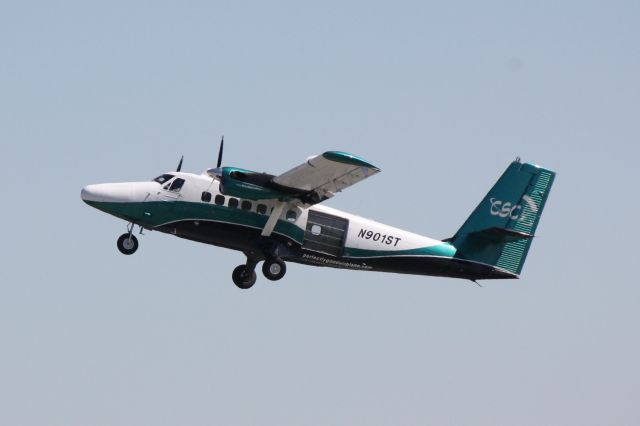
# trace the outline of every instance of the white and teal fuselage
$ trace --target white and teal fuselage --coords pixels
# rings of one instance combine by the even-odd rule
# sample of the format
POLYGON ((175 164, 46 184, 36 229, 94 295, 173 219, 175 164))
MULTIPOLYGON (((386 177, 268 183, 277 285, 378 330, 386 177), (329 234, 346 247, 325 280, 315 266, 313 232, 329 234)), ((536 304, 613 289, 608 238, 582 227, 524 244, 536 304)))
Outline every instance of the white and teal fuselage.
MULTIPOLYGON (((82 189, 81 198, 91 206, 149 230, 156 230, 192 240, 241 251, 258 261, 263 260, 266 251, 286 261, 338 268, 453 277, 470 279, 517 278, 532 235, 511 230, 519 219, 515 215, 521 207, 524 190, 517 190, 509 199, 510 217, 503 217, 502 210, 496 210, 496 200, 491 191, 477 209, 469 220, 501 220, 500 224, 483 226, 478 230, 472 229, 447 241, 437 240, 319 204, 311 205, 295 200, 287 201, 270 236, 266 239, 262 234, 272 211, 280 201, 274 199, 262 200, 241 199, 221 193, 219 180, 205 173, 201 175, 179 172, 167 172, 169 178, 161 183, 154 181, 90 185, 82 189), (515 254, 521 258, 516 268, 498 266, 500 260, 515 254), (170 190, 171 183, 179 178, 184 181, 178 190, 170 190), (527 245, 522 250, 516 244, 527 245)), ((544 195, 535 211, 537 224, 551 182, 547 182, 544 195)), ((538 172, 528 172, 534 177, 538 172)), ((505 194, 503 203, 508 204, 505 194)))

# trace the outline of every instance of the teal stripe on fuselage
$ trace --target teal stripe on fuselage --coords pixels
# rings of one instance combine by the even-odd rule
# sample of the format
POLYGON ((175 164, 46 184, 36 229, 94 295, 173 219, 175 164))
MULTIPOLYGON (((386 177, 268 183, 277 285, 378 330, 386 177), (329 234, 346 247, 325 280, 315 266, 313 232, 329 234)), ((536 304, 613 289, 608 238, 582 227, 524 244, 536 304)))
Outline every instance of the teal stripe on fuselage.
MULTIPOLYGON (((262 229, 268 220, 268 216, 241 209, 196 202, 172 201, 157 201, 130 203, 101 202, 87 201, 88 204, 107 213, 150 229, 163 225, 188 220, 196 220, 222 222, 262 229)), ((305 231, 289 221, 280 220, 276 226, 274 232, 284 235, 302 244, 305 231)))
POLYGON ((448 243, 443 243, 437 245, 413 249, 391 251, 393 250, 371 250, 345 247, 344 256, 357 258, 374 257, 405 256, 427 256, 452 257, 455 255, 456 251, 455 247, 448 243))

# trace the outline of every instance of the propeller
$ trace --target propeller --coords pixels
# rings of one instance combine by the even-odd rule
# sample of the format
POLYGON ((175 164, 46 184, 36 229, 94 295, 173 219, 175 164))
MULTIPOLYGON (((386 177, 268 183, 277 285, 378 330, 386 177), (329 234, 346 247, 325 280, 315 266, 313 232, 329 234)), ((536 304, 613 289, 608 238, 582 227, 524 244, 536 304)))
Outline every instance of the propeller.
POLYGON ((181 170, 181 169, 183 162, 184 156, 181 156, 181 158, 177 167, 176 172, 180 172, 181 170))
POLYGON ((217 163, 217 168, 219 168, 221 167, 223 151, 224 141, 224 136, 222 136, 222 139, 221 139, 219 151, 217 163))
POLYGON ((224 136, 222 136, 220 144, 216 168, 212 168, 207 170, 206 173, 211 177, 215 179, 216 177, 220 178, 222 174, 222 168, 221 168, 223 152, 224 140, 224 136))

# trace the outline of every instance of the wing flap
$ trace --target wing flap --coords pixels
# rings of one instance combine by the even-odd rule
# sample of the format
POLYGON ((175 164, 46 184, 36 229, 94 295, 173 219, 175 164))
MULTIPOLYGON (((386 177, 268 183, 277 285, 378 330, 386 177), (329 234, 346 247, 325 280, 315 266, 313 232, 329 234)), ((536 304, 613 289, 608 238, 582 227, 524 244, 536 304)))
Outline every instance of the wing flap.
POLYGON ((358 157, 347 153, 336 151, 331 151, 308 158, 306 162, 280 175, 273 178, 273 182, 278 185, 293 190, 316 194, 319 201, 329 198, 346 188, 355 184, 381 171, 376 166, 358 157))

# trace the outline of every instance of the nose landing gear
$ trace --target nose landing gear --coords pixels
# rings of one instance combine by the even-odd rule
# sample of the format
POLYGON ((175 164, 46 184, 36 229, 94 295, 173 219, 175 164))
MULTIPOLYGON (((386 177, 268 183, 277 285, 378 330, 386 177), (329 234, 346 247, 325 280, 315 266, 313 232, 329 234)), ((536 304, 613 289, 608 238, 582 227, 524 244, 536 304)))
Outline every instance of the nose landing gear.
POLYGON ((127 233, 120 235, 117 241, 117 246, 119 250, 122 254, 129 255, 134 254, 137 250, 139 245, 138 241, 136 237, 127 233))
MULTIPOLYGON (((127 228, 128 232, 120 236, 117 241, 117 245, 118 249, 121 253, 126 255, 130 255, 136 252, 138 248, 139 244, 136 236, 132 235, 134 226, 132 222, 127 228)), ((140 232, 142 235, 142 226, 140 232)))

